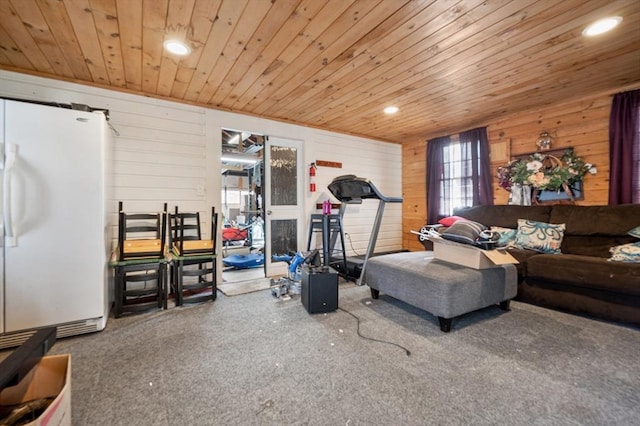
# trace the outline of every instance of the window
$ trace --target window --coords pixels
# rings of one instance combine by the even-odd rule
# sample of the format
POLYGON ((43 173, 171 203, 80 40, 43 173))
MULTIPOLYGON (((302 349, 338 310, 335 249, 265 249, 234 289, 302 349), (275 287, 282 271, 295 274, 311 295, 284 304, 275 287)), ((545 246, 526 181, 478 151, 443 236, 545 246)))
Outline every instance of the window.
POLYGON ((241 202, 241 191, 236 189, 228 189, 224 188, 226 189, 222 189, 221 193, 222 205, 239 205, 241 202))
POLYGON ((485 128, 477 128, 459 134, 437 138, 428 141, 427 150, 427 222, 433 224, 443 217, 452 215, 455 209, 468 206, 493 204, 493 189, 491 181, 492 177, 490 169, 489 146, 485 128))
MULTIPOLYGON (((452 215, 454 210, 463 207, 473 205, 473 176, 472 157, 469 152, 472 148, 470 143, 461 143, 458 136, 456 135, 451 137, 450 143, 443 147, 443 175, 440 182, 440 193, 439 214, 443 217, 452 215)), ((480 158, 476 152, 475 159, 480 158)), ((479 145, 475 148, 479 149, 479 145)))
POLYGON ((252 194, 249 190, 233 188, 223 188, 221 191, 221 197, 223 208, 223 212, 225 220, 225 225, 238 223, 242 224, 247 223, 251 216, 243 212, 250 210, 251 206, 246 205, 250 202, 249 199, 252 194))

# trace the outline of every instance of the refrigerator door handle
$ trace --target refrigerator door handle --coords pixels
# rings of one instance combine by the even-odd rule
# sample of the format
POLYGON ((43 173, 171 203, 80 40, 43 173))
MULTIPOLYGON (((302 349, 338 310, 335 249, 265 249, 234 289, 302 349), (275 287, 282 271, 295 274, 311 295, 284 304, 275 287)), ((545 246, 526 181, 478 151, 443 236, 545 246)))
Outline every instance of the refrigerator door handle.
POLYGON ((11 177, 13 166, 14 166, 17 154, 17 145, 13 144, 6 144, 6 153, 4 169, 3 190, 3 216, 5 232, 6 242, 8 246, 16 246, 16 238, 12 224, 11 193, 11 177))

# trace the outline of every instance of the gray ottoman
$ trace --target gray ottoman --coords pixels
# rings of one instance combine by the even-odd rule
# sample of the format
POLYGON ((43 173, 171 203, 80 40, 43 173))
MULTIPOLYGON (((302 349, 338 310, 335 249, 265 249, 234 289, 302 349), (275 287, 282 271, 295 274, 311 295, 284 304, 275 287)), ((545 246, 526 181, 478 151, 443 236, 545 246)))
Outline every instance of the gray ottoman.
POLYGON ((363 282, 371 288, 372 298, 377 299, 380 292, 426 311, 438 317, 441 331, 450 332, 452 319, 457 316, 497 304, 504 310, 509 310, 509 301, 517 294, 517 274, 515 265, 508 264, 487 269, 474 269, 434 259, 432 251, 422 251, 418 252, 405 252, 373 257, 368 260, 363 282))

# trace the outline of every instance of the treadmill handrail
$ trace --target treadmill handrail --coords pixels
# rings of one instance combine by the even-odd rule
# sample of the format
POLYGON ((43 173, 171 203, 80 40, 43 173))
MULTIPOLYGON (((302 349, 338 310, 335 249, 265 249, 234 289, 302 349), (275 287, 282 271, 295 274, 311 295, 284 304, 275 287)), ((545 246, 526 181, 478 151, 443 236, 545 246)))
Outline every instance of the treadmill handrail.
POLYGON ((387 198, 382 200, 386 202, 389 203, 399 203, 403 202, 403 197, 385 197, 387 198))

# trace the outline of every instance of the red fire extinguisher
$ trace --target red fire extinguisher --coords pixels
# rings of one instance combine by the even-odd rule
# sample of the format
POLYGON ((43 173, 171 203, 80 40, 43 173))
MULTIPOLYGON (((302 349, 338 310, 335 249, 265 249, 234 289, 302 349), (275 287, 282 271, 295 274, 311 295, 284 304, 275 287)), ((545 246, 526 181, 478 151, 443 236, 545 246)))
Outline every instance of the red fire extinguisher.
POLYGON ((316 192, 316 183, 315 179, 316 173, 316 168, 317 168, 315 163, 311 163, 310 166, 309 170, 310 186, 310 192, 316 192))

